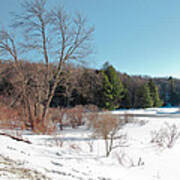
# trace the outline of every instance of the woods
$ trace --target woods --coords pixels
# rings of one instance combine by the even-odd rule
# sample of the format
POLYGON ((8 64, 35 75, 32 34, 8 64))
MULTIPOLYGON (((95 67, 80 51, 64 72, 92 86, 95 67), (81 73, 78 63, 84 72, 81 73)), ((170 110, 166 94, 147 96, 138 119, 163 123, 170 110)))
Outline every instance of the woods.
POLYGON ((26 126, 32 129, 39 127, 49 127, 51 119, 49 113, 49 108, 55 108, 59 109, 66 108, 71 108, 80 105, 93 105, 100 109, 113 110, 121 108, 138 108, 159 107, 163 105, 169 105, 176 106, 180 104, 180 96, 178 89, 180 86, 176 87, 175 81, 171 76, 168 80, 137 76, 131 76, 118 72, 110 63, 106 62, 101 69, 92 69, 79 64, 83 62, 93 51, 92 44, 94 28, 92 25, 89 25, 87 18, 78 13, 71 15, 64 7, 59 7, 54 9, 48 8, 46 0, 34 0, 30 1, 23 1, 21 5, 22 12, 15 12, 12 17, 13 21, 9 27, 0 29, 0 62, 0 93, 2 106, 7 106, 13 110, 17 111, 24 121, 26 126))
POLYGON ((91 38, 94 28, 88 25, 86 18, 78 14, 71 16, 61 7, 54 10, 47 8, 47 0, 36 0, 34 1, 24 1, 21 5, 23 12, 18 14, 15 14, 13 23, 8 30, 0 29, 0 53, 1 57, 10 58, 9 64, 11 64, 11 69, 13 69, 15 77, 11 79, 11 83, 14 89, 15 95, 14 93, 15 99, 20 100, 24 110, 24 114, 28 119, 29 126, 33 129, 36 123, 40 123, 44 126, 48 125, 47 118, 48 110, 58 85, 61 79, 61 75, 65 64, 71 60, 75 61, 80 60, 88 55, 91 51, 90 44, 91 38), (35 55, 39 55, 42 59, 42 63, 34 64, 30 63, 25 69, 24 65, 27 64, 21 58, 23 53, 28 60, 29 51, 34 51, 35 55), (12 31, 17 31, 15 35, 13 35, 12 31), (54 64, 51 59, 55 59, 54 64), (19 38, 20 33, 21 37, 19 38))
MULTIPOLYGON (((120 108, 136 108, 155 107, 159 107, 168 103, 172 105, 172 106, 178 104, 178 93, 171 93, 174 92, 178 92, 177 88, 179 84, 172 83, 169 79, 165 79, 159 84, 159 79, 143 77, 131 76, 117 72, 112 65, 108 65, 107 69, 103 69, 97 70, 71 64, 67 64, 63 69, 59 77, 59 81, 52 99, 49 106, 54 108, 61 107, 73 107, 77 105, 86 105, 93 104, 101 108, 112 110, 120 108), (176 95, 176 104, 174 102, 172 97, 176 95), (165 86, 168 88, 163 88, 165 86)), ((1 61, 0 93, 2 97, 7 98, 6 102, 10 101, 10 106, 13 107, 25 104, 21 87, 22 87, 21 81, 17 78, 18 75, 14 68, 14 65, 12 61, 1 61)), ((42 79, 44 74, 43 63, 35 63, 20 61, 24 76, 29 80, 26 83, 27 88, 24 93, 28 93, 28 97, 36 103, 43 102, 41 103, 38 111, 38 104, 34 104, 35 113, 42 110, 45 90, 45 80, 42 79)), ((49 68, 53 73, 56 69, 56 64, 50 64, 49 68)), ((48 87, 52 88, 53 82, 49 81, 48 87)), ((178 81, 173 80, 174 82, 178 81)))

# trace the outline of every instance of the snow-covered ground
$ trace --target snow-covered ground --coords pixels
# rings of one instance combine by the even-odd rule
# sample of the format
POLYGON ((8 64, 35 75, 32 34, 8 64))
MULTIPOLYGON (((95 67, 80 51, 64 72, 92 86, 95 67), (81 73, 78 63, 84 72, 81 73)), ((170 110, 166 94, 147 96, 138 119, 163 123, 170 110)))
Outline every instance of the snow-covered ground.
MULTIPOLYGON (((33 144, 27 144, 23 142, 19 142, 5 136, 0 136, 0 179, 31 179, 35 180, 39 179, 66 180, 71 180, 75 179, 84 180, 179 180, 180 178, 179 164, 180 156, 180 140, 177 140, 172 148, 161 147, 156 144, 151 142, 153 136, 153 132, 166 127, 167 122, 170 126, 174 123, 180 132, 180 114, 178 108, 155 108, 157 109, 135 110, 123 110, 111 112, 114 114, 119 115, 126 113, 135 114, 132 121, 121 128, 121 133, 127 133, 127 142, 125 146, 114 149, 109 157, 105 157, 104 141, 101 139, 91 139, 92 131, 83 126, 76 129, 67 128, 55 135, 34 135, 28 132, 23 132, 22 137, 31 141, 33 144)), ((13 134, 20 134, 20 132, 14 131, 7 132, 13 134)))

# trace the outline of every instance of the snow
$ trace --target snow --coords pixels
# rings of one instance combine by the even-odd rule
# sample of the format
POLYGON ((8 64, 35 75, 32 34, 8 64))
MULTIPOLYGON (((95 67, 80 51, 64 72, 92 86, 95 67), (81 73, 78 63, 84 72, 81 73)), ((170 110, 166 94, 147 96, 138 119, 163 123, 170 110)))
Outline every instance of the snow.
POLYGON ((112 111, 112 114, 169 114, 173 113, 174 114, 178 114, 180 113, 180 109, 177 107, 172 107, 170 108, 164 107, 160 108, 152 108, 144 109, 140 109, 136 110, 138 109, 122 110, 118 110, 112 111))
MULTIPOLYGON (((179 164, 180 154, 180 141, 178 139, 172 148, 163 148, 154 143, 151 143, 152 135, 152 131, 157 131, 165 126, 165 123, 176 124, 180 132, 180 117, 179 108, 150 108, 152 109, 128 110, 121 110, 110 112, 115 115, 130 114, 134 114, 133 121, 125 125, 120 131, 122 133, 126 133, 128 138, 126 146, 120 147, 113 150, 109 157, 105 157, 105 152, 104 141, 101 139, 92 139, 91 137, 92 131, 83 126, 76 129, 67 128, 53 135, 36 135, 30 132, 25 131, 23 132, 10 130, 5 132, 12 134, 21 134, 24 139, 30 140, 33 144, 28 144, 16 141, 8 137, 0 136, 0 179, 35 179, 70 180, 75 179, 90 180, 132 180, 136 179, 141 180, 179 180, 180 178, 179 164), (27 174, 28 171, 28 176, 23 176, 23 174, 27 174), (18 173, 21 169, 22 174, 18 173)), ((1 132, 6 130, 0 130, 1 132)))

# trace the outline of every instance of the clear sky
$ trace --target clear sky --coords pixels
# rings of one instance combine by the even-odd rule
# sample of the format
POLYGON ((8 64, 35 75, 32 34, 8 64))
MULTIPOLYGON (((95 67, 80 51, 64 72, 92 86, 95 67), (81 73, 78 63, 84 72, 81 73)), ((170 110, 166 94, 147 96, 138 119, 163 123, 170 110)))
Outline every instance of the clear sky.
MULTIPOLYGON (((100 68, 105 61, 109 61, 118 71, 127 73, 131 75, 149 75, 154 77, 161 76, 171 76, 180 78, 180 0, 49 0, 50 4, 54 4, 54 5, 63 3, 65 7, 71 12, 78 11, 87 16, 89 20, 95 27, 94 41, 95 45, 95 54, 92 56, 95 63, 95 67, 100 68)), ((14 11, 19 11, 18 1, 23 1, 21 0, 0 0, 0 22, 7 23, 10 18, 7 12, 14 11)))

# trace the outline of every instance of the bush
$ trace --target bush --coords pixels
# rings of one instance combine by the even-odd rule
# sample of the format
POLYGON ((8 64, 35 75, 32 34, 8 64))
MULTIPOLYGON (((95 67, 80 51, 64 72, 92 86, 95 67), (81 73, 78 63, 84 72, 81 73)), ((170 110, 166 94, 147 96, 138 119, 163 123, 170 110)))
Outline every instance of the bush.
POLYGON ((11 108, 8 106, 2 103, 0 103, 0 128, 11 129, 24 129, 25 127, 25 125, 21 115, 21 110, 20 108, 15 109, 11 108))
POLYGON ((48 118, 49 122, 53 122, 57 127, 57 123, 60 127, 60 130, 63 130, 63 126, 72 126, 72 128, 77 128, 75 127, 80 126, 84 124, 83 115, 85 111, 85 108, 83 106, 79 105, 72 108, 61 108, 63 109, 55 108, 51 108, 48 113, 48 118))
POLYGON ((165 127, 164 127, 157 131, 153 131, 151 134, 152 136, 151 143, 155 143, 156 144, 160 147, 167 148, 172 148, 175 144, 177 140, 178 140, 180 136, 180 132, 175 124, 170 125, 167 123, 165 123, 165 127))
POLYGON ((68 120, 69 120, 72 127, 73 128, 77 128, 75 127, 80 126, 84 124, 83 118, 83 114, 85 111, 84 107, 80 105, 76 106, 75 107, 68 110, 67 113, 68 120))
POLYGON ((98 112, 99 110, 98 106, 91 104, 87 105, 85 105, 86 112, 98 112))
POLYGON ((55 122, 59 122, 60 124, 60 129, 63 130, 63 126, 72 126, 72 128, 77 128, 75 127, 80 126, 84 124, 83 117, 84 111, 85 113, 85 108, 83 106, 79 105, 77 106, 76 106, 72 108, 67 108, 52 110, 54 111, 50 110, 54 113, 51 115, 51 119, 55 122))
POLYGON ((141 157, 140 157, 135 160, 134 160, 131 158, 125 153, 116 153, 116 157, 120 165, 124 166, 122 167, 130 168, 135 167, 144 166, 145 163, 144 162, 141 157))
POLYGON ((92 126, 94 131, 93 134, 94 137, 101 137, 104 139, 105 145, 106 157, 108 157, 113 149, 120 147, 125 144, 127 140, 126 137, 127 137, 126 135, 122 135, 118 136, 117 135, 122 126, 121 121, 122 120, 116 119, 118 118, 111 114, 99 114, 96 119, 91 120, 91 126, 92 126), (119 142, 119 144, 118 145, 114 145, 114 140, 118 140, 119 142))

